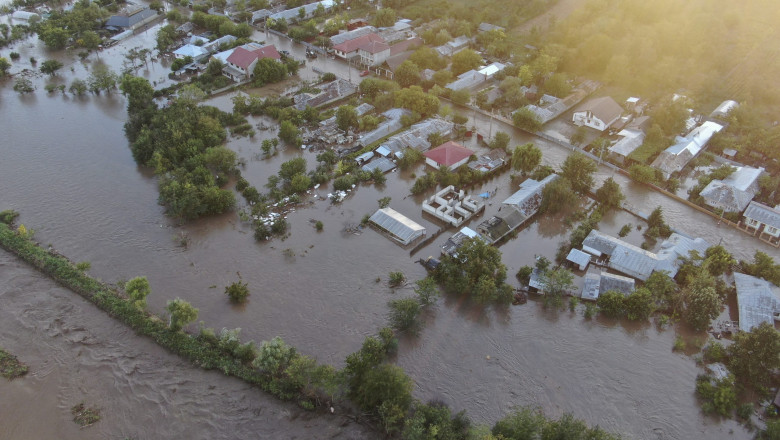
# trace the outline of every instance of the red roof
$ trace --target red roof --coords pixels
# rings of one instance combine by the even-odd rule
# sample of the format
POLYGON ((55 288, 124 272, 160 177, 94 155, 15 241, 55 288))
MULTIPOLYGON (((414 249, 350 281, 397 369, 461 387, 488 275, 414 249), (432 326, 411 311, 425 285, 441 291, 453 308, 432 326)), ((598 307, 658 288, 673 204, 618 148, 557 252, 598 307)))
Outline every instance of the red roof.
POLYGON ((273 45, 269 45, 252 51, 248 50, 243 47, 239 47, 235 48, 231 55, 227 57, 227 62, 235 65, 243 69, 248 69, 251 64, 256 60, 267 58, 280 59, 281 57, 279 53, 273 45))
POLYGON ((453 141, 449 141, 423 154, 424 156, 436 162, 440 165, 447 166, 451 166, 474 154, 471 150, 453 141))
POLYGON ((373 33, 370 33, 351 40, 348 40, 340 44, 333 46, 333 49, 342 52, 346 53, 350 53, 355 51, 363 45, 373 42, 379 42, 383 43, 385 42, 383 38, 377 34, 373 33))

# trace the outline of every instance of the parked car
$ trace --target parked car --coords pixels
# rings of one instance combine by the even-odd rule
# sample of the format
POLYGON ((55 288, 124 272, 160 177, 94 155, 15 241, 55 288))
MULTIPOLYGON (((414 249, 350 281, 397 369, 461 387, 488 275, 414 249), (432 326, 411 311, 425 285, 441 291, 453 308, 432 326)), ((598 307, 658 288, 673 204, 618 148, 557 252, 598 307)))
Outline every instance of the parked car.
POLYGON ((369 70, 365 70, 360 73, 361 78, 362 77, 364 77, 370 75, 371 72, 369 70))

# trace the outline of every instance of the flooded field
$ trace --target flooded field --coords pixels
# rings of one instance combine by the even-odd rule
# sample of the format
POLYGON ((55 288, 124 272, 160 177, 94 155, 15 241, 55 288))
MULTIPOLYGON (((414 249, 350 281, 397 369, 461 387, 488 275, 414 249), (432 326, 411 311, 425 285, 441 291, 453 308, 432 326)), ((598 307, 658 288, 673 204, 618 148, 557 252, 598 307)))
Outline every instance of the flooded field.
MULTIPOLYGON (((393 291, 387 287, 387 273, 402 270, 411 281, 426 276, 414 259, 436 254, 449 233, 443 234, 414 256, 369 228, 357 235, 344 231, 377 208, 377 199, 389 195, 392 207, 434 232, 443 226, 420 212, 420 198, 408 195, 415 170, 389 174, 386 186, 360 186, 339 206, 311 195, 289 218, 291 237, 256 244, 249 226, 232 213, 178 227, 157 204, 156 178, 134 163, 121 127, 126 116, 123 96, 116 94, 86 97, 46 96, 40 76, 36 94, 18 97, 7 81, 0 90, 0 116, 8 129, 0 150, 0 209, 15 209, 22 214, 18 221, 36 230, 36 240, 54 247, 75 261, 91 261, 91 274, 110 282, 146 274, 152 286, 148 307, 161 314, 167 301, 180 296, 200 309, 199 320, 212 327, 242 328, 242 338, 260 341, 279 335, 301 352, 337 366, 371 334, 386 324, 387 300, 411 294, 411 287, 393 291), (239 279, 248 283, 251 295, 247 305, 231 306, 223 292, 224 286, 239 279), (191 237, 188 248, 179 247, 173 237, 182 230, 191 237), (325 229, 318 233, 310 220, 322 221, 325 229)), ((671 352, 675 331, 596 320, 584 321, 580 314, 546 312, 533 300, 524 306, 481 309, 457 298, 445 297, 434 306, 418 339, 403 340, 397 360, 416 382, 415 396, 423 400, 440 399, 458 410, 465 409, 477 423, 493 423, 514 405, 538 405, 554 416, 569 411, 589 422, 638 438, 681 439, 746 439, 752 436, 736 424, 703 417, 694 399, 694 378, 698 371, 692 359, 671 352)), ((84 399, 106 409, 104 421, 84 433, 103 439, 110 434, 146 436, 125 426, 135 424, 155 427, 175 419, 169 432, 217 432, 197 438, 226 438, 235 423, 246 431, 268 429, 271 437, 306 438, 339 425, 319 418, 291 422, 296 409, 280 404, 240 383, 194 369, 129 332, 71 294, 48 282, 4 254, 0 254, 0 342, 37 371, 54 371, 48 378, 33 376, 20 383, 0 383, 0 393, 17 396, 48 394, 44 414, 15 413, 20 422, 17 438, 46 437, 40 418, 78 434, 68 415, 70 406, 84 399), (273 416, 256 417, 259 406, 273 416), (46 364, 50 351, 61 355, 46 364)), ((698 212, 600 168, 597 181, 612 177, 621 184, 630 204, 646 214, 660 204, 671 227, 725 246, 740 258, 751 257, 756 248, 778 257, 777 250, 698 212)), ((569 234, 559 222, 542 218, 500 247, 512 281, 514 273, 540 253, 551 258, 559 242, 569 234)), ((276 135, 273 129, 249 138, 231 139, 229 146, 248 162, 242 174, 259 189, 283 161, 302 154, 313 168, 316 153, 289 149, 268 160, 255 160, 262 139, 276 135)), ((502 200, 517 189, 506 174, 473 190, 477 192, 497 190, 483 216, 493 215, 502 200)), ((569 152, 557 146, 533 140, 542 150, 545 164, 558 167, 569 152)), ((602 222, 603 230, 615 234, 623 224, 638 222, 631 214, 617 213, 602 222)), ((532 140, 493 121, 492 129, 510 132, 513 146, 532 140)), ((491 130, 488 118, 468 114, 482 133, 491 130)), ((101 61, 121 69, 121 53, 104 54, 101 61)), ((150 63, 147 78, 164 78, 168 71, 150 63)), ((86 68, 78 63, 58 80, 68 82, 86 68)), ((122 44, 127 48, 141 45, 148 36, 140 35, 122 44)), ((300 47, 282 40, 279 48, 301 52, 300 47)), ((229 95, 214 100, 221 108, 229 109, 229 95)), ((42 54, 36 40, 29 41, 29 53, 42 54)), ((319 58, 323 70, 335 61, 319 58)), ((327 196, 328 184, 315 191, 327 196)), ((272 122, 252 117, 252 124, 272 122)), ((339 76, 350 73, 341 64, 339 76)))

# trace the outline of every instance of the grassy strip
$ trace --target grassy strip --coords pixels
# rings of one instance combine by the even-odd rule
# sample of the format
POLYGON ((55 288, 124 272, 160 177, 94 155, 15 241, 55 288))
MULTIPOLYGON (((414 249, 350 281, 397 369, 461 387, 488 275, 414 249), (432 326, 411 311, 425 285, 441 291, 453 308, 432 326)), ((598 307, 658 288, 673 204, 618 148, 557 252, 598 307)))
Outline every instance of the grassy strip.
POLYGON ((15 356, 0 348, 0 375, 10 380, 23 376, 28 372, 28 367, 20 362, 18 360, 15 356))
POLYGON ((18 234, 7 225, 0 222, 0 247, 16 255, 63 286, 77 293, 131 328, 139 335, 147 336, 170 351, 187 359, 195 365, 205 369, 218 369, 227 375, 234 376, 256 385, 278 397, 287 398, 296 397, 272 389, 270 377, 261 373, 239 359, 206 340, 192 336, 183 332, 171 330, 160 317, 137 308, 123 297, 118 291, 78 270, 75 265, 66 258, 53 251, 47 251, 34 242, 18 234))

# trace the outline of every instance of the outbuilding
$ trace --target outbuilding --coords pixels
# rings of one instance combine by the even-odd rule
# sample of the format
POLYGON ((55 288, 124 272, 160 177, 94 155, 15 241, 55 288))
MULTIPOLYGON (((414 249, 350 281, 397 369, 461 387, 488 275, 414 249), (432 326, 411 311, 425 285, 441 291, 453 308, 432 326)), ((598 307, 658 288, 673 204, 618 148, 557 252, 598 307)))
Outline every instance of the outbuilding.
POLYGON ((426 229, 422 226, 405 216, 391 208, 383 208, 376 211, 369 219, 370 223, 376 226, 383 231, 387 232, 392 239, 403 245, 407 245, 426 234, 426 229))

